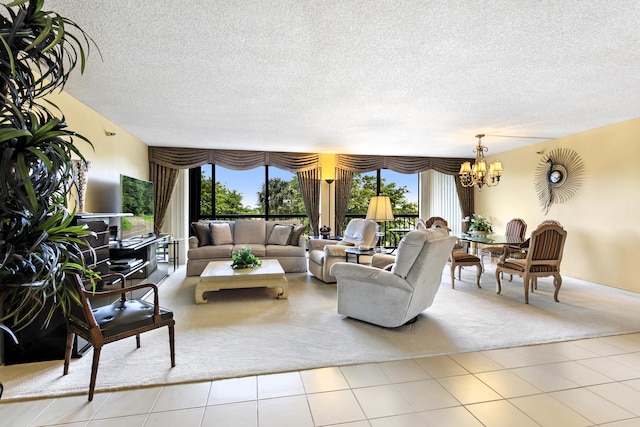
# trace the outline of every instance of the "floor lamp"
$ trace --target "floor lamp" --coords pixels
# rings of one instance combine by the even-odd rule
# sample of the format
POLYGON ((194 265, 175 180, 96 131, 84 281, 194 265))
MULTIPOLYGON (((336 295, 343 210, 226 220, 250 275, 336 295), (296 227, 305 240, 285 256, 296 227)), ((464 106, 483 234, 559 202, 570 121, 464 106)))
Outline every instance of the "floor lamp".
POLYGON ((331 231, 331 217, 332 219, 331 210, 331 190, 332 184, 334 181, 334 179, 325 179, 325 181, 328 185, 328 190, 329 195, 328 200, 328 219, 329 217, 328 226, 331 231))
MULTIPOLYGON (((366 217, 366 219, 378 222, 378 221, 382 222, 382 232, 378 235, 378 239, 381 235, 383 239, 382 243, 384 246, 384 239, 386 234, 385 229, 385 225, 386 221, 393 221, 394 217, 391 206, 390 198, 387 196, 373 196, 370 201, 366 217)), ((380 252, 382 248, 378 248, 377 251, 380 252)))

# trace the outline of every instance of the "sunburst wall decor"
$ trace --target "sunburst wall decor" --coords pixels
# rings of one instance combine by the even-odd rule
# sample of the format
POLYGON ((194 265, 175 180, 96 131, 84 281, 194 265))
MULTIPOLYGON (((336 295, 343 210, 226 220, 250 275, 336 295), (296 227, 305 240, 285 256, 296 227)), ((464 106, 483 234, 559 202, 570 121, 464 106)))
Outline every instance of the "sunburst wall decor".
POLYGON ((584 173, 584 168, 582 160, 576 152, 570 149, 564 148, 558 148, 544 155, 536 169, 534 183, 538 198, 544 213, 546 214, 553 203, 564 203, 573 197, 582 185, 584 173))

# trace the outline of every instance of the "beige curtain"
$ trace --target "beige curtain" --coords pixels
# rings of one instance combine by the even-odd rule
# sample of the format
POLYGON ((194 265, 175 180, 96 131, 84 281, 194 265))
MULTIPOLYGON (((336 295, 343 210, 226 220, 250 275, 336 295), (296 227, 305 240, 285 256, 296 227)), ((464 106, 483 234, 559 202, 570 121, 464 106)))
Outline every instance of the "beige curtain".
POLYGON ((313 169, 297 172, 298 179, 309 222, 313 235, 318 236, 319 234, 319 214, 320 208, 319 204, 320 196, 320 172, 318 167, 317 169, 313 169))
POLYGON ((461 209, 463 218, 471 215, 474 211, 474 191, 473 187, 463 187, 459 179, 454 180, 456 184, 456 188, 461 209))
POLYGON ((336 186, 335 209, 335 227, 336 229, 334 234, 339 235, 343 235, 343 230, 342 228, 348 207, 348 203, 352 185, 353 176, 353 172, 338 168, 336 171, 336 186))
POLYGON ((178 176, 179 170, 162 166, 152 162, 150 165, 149 175, 150 179, 154 184, 154 209, 155 213, 154 232, 158 237, 163 225, 170 200, 178 176))

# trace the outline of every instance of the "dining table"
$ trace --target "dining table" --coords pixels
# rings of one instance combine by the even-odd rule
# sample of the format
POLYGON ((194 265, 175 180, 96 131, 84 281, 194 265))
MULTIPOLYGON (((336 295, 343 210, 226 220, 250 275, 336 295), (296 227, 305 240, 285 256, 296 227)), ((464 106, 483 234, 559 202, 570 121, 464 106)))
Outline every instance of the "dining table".
MULTIPOLYGON (((454 234, 461 241, 470 244, 471 248, 475 250, 478 257, 482 259, 481 252, 482 246, 487 245, 493 246, 502 245, 506 247, 522 247, 523 243, 525 243, 527 239, 521 238, 517 236, 500 234, 486 233, 479 234, 473 233, 463 233, 454 234)), ((507 250, 501 259, 502 260, 506 259, 507 250)))

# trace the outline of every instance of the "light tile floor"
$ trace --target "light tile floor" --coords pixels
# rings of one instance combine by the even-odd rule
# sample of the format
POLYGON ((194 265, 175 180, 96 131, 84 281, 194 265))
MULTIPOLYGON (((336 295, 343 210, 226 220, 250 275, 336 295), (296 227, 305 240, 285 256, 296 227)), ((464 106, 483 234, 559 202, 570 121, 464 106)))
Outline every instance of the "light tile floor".
POLYGON ((539 345, 350 366, 332 367, 294 372, 96 394, 93 402, 87 402, 86 395, 5 403, 0 404, 0 426, 137 427, 196 427, 203 426, 296 427, 317 426, 374 427, 453 426, 458 427, 493 426, 594 426, 625 427, 640 426, 640 333, 539 345))

